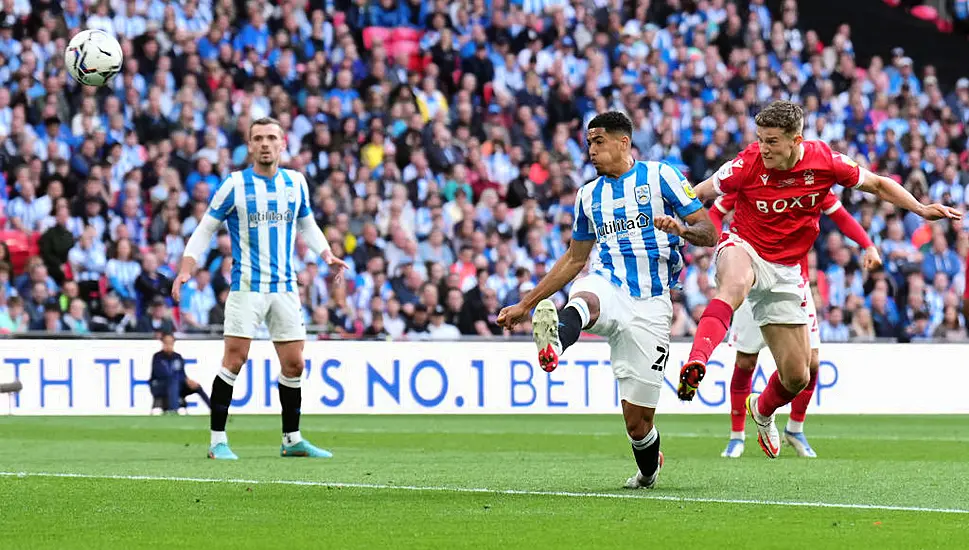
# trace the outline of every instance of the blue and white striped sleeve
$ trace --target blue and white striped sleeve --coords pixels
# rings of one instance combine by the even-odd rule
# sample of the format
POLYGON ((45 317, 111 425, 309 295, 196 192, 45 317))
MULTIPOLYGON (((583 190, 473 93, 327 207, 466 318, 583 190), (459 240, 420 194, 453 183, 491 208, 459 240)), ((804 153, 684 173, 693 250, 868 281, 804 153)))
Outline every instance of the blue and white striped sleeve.
POLYGON ((574 215, 572 240, 583 241, 595 240, 595 232, 590 219, 586 214, 582 204, 581 198, 582 194, 580 190, 576 197, 574 215))
POLYGON ((220 222, 224 221, 235 206, 233 198, 234 184, 234 173, 231 173, 220 185, 210 203, 208 214, 220 222))
POLYGON ((703 205, 697 198, 692 186, 683 174, 675 167, 666 163, 659 163, 662 194, 665 201, 672 206, 678 217, 683 218, 701 209, 703 205))
POLYGON ((312 215, 311 208, 311 199, 308 187, 308 184, 304 175, 300 172, 300 179, 301 197, 297 212, 297 218, 307 217, 312 215))

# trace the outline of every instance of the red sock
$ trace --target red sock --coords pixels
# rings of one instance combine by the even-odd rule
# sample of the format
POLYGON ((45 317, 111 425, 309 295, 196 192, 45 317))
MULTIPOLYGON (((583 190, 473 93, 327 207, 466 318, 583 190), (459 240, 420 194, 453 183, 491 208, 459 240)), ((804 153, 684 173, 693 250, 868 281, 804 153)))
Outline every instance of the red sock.
POLYGON ((817 371, 812 372, 807 386, 795 397, 791 403, 791 408, 790 419, 796 422, 803 422, 805 418, 807 409, 810 403, 814 393, 817 381, 817 371))
POLYGON ((779 408, 791 402, 796 395, 788 391, 782 384, 776 371, 775 371, 770 378, 766 388, 757 400, 758 411, 761 415, 768 416, 772 414, 779 408))
POLYGON ((733 312, 733 308, 727 303, 719 299, 713 299, 705 309, 698 324, 689 356, 689 361, 699 361, 706 364, 713 351, 723 340, 729 328, 733 312))
POLYGON ((751 391, 754 370, 747 370, 739 368, 735 366, 732 376, 730 386, 731 418, 731 430, 734 432, 741 432, 745 431, 746 409, 745 402, 751 391))

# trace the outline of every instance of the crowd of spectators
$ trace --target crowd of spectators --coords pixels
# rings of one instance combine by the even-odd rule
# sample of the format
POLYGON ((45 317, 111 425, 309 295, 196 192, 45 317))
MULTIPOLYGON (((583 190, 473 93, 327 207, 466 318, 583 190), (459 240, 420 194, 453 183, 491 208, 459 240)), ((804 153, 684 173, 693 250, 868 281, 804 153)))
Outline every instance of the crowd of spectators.
MULTIPOLYGON (((324 265, 298 240, 299 282, 308 326, 322 337, 452 338, 461 334, 500 337, 496 313, 534 286, 568 246, 576 188, 596 176, 585 156, 584 125, 596 112, 621 108, 633 118, 636 157, 673 163, 697 183, 755 139, 753 116, 767 101, 787 97, 806 106, 805 138, 824 140, 870 169, 894 176, 918 197, 964 207, 968 177, 969 78, 943 90, 931 65, 919 69, 900 47, 859 66, 847 23, 828 41, 799 25, 797 1, 787 0, 773 14, 762 0, 469 0, 461 1, 369 0, 182 0, 3 0, 0 15, 0 204, 6 245, 0 247, 0 331, 103 332, 210 331, 222 324, 231 263, 228 235, 222 232, 178 304, 170 298, 170 284, 186 241, 222 178, 247 164, 246 131, 250 121, 269 114, 281 120, 289 140, 283 164, 307 174, 318 220, 337 255, 352 265, 346 284, 335 284, 324 265), (122 73, 103 89, 80 87, 66 76, 62 52, 69 37, 82 28, 100 28, 119 37, 126 57, 122 73)), ((969 240, 964 227, 932 224, 841 189, 845 203, 880 247, 887 267, 875 274, 862 271, 857 244, 846 240, 826 220, 810 262, 824 340, 873 339, 967 338, 960 308, 969 240)), ((711 250, 690 248, 675 304, 674 337, 689 336, 713 291, 711 250)))

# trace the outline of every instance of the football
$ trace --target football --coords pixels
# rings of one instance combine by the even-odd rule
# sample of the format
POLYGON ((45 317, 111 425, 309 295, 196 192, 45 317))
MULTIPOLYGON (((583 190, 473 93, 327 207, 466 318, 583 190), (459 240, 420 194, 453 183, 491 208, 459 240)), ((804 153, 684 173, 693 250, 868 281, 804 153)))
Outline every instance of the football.
POLYGON ((123 55, 120 43, 112 36, 101 30, 89 29, 80 32, 71 39, 65 52, 65 61, 68 72, 76 81, 84 85, 97 87, 104 86, 121 70, 123 62, 123 55))

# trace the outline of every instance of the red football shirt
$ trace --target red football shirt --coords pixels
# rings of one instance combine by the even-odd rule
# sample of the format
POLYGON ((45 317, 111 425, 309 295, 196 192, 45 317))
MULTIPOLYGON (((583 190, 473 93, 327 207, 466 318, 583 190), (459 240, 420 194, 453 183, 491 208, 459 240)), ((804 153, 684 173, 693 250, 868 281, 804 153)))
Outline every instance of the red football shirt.
POLYGON ((731 230, 750 244, 764 260, 793 267, 805 256, 818 236, 822 205, 832 186, 838 184, 854 188, 862 182, 863 177, 859 166, 848 158, 831 150, 824 142, 812 140, 802 142, 803 155, 791 170, 784 171, 765 168, 757 144, 751 144, 732 161, 725 163, 713 177, 713 183, 719 194, 737 194, 736 209, 731 230))

